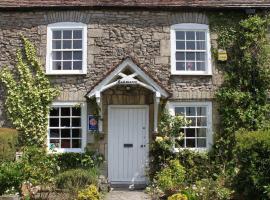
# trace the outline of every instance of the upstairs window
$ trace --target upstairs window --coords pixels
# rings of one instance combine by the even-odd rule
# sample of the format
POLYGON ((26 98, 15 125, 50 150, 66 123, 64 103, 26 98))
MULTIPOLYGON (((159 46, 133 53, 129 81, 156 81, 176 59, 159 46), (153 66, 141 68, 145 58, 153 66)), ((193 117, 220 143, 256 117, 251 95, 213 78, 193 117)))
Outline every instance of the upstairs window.
POLYGON ((172 68, 171 70, 172 74, 185 75, 211 75, 211 64, 210 43, 209 30, 208 25, 196 24, 178 24, 171 27, 171 61, 172 68))
POLYGON ((70 23, 64 22, 66 23, 60 23, 52 24, 48 26, 47 49, 47 68, 46 72, 49 74, 85 74, 87 70, 86 68, 87 42, 87 29, 85 24, 79 23, 70 23))

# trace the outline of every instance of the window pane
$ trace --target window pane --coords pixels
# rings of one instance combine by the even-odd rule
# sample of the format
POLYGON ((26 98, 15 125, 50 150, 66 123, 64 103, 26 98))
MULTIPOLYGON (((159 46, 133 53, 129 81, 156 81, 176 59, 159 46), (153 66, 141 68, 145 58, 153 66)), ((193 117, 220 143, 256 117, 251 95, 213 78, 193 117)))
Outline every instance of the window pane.
POLYGON ((64 51, 63 54, 63 60, 72 60, 72 52, 70 51, 64 51))
POLYGON ((197 70, 200 71, 205 71, 205 62, 198 62, 196 63, 197 67, 197 70))
POLYGON ((61 141, 61 148, 70 148, 70 139, 64 139, 62 140, 61 141))
POLYGON ((186 115, 189 116, 196 116, 196 111, 195 107, 186 107, 186 115))
POLYGON ((179 50, 184 50, 185 48, 185 42, 183 41, 176 41, 176 49, 179 50))
POLYGON ((186 42, 186 49, 189 50, 195 50, 195 42, 191 41, 190 42, 186 42))
POLYGON ((73 38, 76 39, 82 39, 82 30, 74 30, 73 33, 73 38))
POLYGON ((51 145, 49 146, 53 145, 53 147, 58 148, 59 148, 60 144, 60 140, 58 139, 51 139, 50 142, 51 145))
POLYGON ((73 139, 72 142, 72 148, 81 148, 81 140, 79 139, 73 139))
POLYGON ((196 60, 199 61, 205 61, 205 53, 203 52, 199 52, 197 53, 196 54, 196 60))
POLYGON ((63 49, 72 49, 72 41, 70 40, 63 40, 63 49))
POLYGON ((200 42, 202 41, 197 42, 199 41, 196 42, 197 48, 197 50, 205 50, 206 49, 205 45, 205 41, 200 42))
POLYGON ((53 52, 52 57, 53 60, 62 60, 62 52, 60 51, 55 51, 57 52, 53 52))
POLYGON ((61 129, 61 138, 70 138, 70 129, 61 129))
POLYGON ((81 116, 81 108, 79 107, 72 107, 72 116, 81 116))
POLYGON ((176 52, 176 60, 185 60, 185 52, 176 52))
POLYGON ((193 128, 187 128, 186 131, 186 137, 195 137, 195 129, 193 128))
POLYGON ((81 119, 79 118, 72 118, 72 127, 80 127, 81 125, 81 119))
POLYGON ((61 118, 61 127, 70 127, 70 119, 68 118, 61 118))
POLYGON ((61 31, 54 31, 52 32, 53 34, 53 39, 61 39, 61 31))
POLYGON ((186 32, 186 40, 195 40, 195 32, 193 31, 190 31, 186 32))
POLYGON ((60 137, 59 130, 60 129, 50 129, 50 137, 53 138, 59 138, 60 137))
POLYGON ((205 40, 205 32, 196 32, 196 40, 205 40))
POLYGON ((72 137, 75 138, 80 138, 81 136, 81 129, 72 129, 72 137))
POLYGON ((81 70, 82 68, 82 61, 74 61, 73 64, 73 69, 76 70, 81 70))
POLYGON ((176 114, 185 115, 185 108, 183 107, 175 107, 175 114, 178 115, 176 114))
POLYGON ((56 108, 54 107, 50 109, 50 116, 59 116, 59 108, 56 108))
POLYGON ((176 65, 176 70, 185 70, 185 63, 183 62, 177 62, 176 65))
POLYGON ((186 55, 186 60, 191 60, 191 61, 195 60, 195 53, 193 52, 187 52, 186 55))
POLYGON ((55 49, 61 49, 61 40, 53 40, 52 43, 52 48, 55 49))
POLYGON ((191 147, 189 148, 195 147, 195 139, 186 139, 186 147, 191 147))
POLYGON ((206 116, 206 107, 197 107, 197 116, 206 116))
POLYGON ((59 127, 59 119, 57 118, 50 118, 49 126, 52 127, 59 127))
POLYGON ((195 71, 195 62, 187 62, 186 65, 186 70, 191 71, 195 71))
POLYGON ((184 138, 180 140, 176 140, 176 146, 177 144, 176 148, 177 147, 183 148, 184 146, 184 138))
POLYGON ((63 62, 63 70, 71 70, 72 68, 72 61, 67 61, 63 62))
POLYGON ((197 141, 197 147, 201 148, 205 148, 206 146, 206 138, 198 138, 197 141))
POLYGON ((73 49, 82 49, 82 40, 73 40, 73 49))
POLYGON ((61 109, 61 116, 70 116, 70 107, 65 107, 67 108, 63 107, 61 109))
POLYGON ((197 120, 197 126, 207 126, 207 121, 206 117, 198 117, 197 120))
POLYGON ((70 30, 64 30, 63 33, 63 39, 72 39, 72 31, 70 30))
POLYGON ((197 137, 206 137, 206 128, 198 128, 197 131, 197 137))
POLYGON ((176 39, 179 40, 185 40, 185 32, 183 31, 176 31, 176 39))
POLYGON ((194 117, 188 117, 186 118, 189 123, 188 122, 188 126, 196 126, 196 118, 194 117))
POLYGON ((82 60, 82 51, 74 51, 73 54, 73 60, 82 60))
POLYGON ((58 62, 53 62, 53 70, 61 70, 61 62, 57 61, 58 62))

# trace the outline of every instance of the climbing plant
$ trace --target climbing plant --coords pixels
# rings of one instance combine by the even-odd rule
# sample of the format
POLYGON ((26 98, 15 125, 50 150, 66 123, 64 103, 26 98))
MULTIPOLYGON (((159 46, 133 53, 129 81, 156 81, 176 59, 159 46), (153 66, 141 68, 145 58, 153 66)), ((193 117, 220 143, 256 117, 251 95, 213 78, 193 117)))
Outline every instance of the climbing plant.
POLYGON ((256 130, 266 128, 269 124, 268 112, 269 110, 269 105, 267 98, 270 86, 269 49, 267 37, 268 26, 269 19, 265 16, 253 15, 236 23, 236 25, 223 30, 227 30, 225 35, 224 32, 220 31, 218 42, 219 48, 226 49, 228 56, 228 61, 223 63, 219 63, 220 68, 224 74, 224 82, 215 95, 220 106, 219 110, 221 118, 221 126, 222 130, 215 145, 217 149, 222 149, 221 153, 223 157, 222 159, 229 161, 232 157, 232 150, 235 143, 235 134, 239 129, 256 130))
POLYGON ((58 94, 58 90, 52 87, 50 83, 42 69, 42 66, 37 57, 34 45, 26 38, 22 36, 23 48, 17 51, 17 65, 15 66, 16 72, 14 73, 9 67, 4 67, 0 72, 0 80, 3 84, 6 90, 6 95, 5 106, 9 118, 15 127, 20 131, 19 138, 20 144, 28 146, 32 145, 43 146, 45 143, 47 132, 48 117, 50 106, 53 100, 58 94))

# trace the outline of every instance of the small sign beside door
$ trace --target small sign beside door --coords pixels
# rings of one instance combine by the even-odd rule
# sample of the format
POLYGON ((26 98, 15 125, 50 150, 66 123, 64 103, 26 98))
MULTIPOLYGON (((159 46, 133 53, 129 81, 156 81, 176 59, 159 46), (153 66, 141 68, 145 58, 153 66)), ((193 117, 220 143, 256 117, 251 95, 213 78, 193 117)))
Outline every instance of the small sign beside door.
POLYGON ((91 131, 98 131, 98 116, 92 115, 88 115, 88 130, 91 131))

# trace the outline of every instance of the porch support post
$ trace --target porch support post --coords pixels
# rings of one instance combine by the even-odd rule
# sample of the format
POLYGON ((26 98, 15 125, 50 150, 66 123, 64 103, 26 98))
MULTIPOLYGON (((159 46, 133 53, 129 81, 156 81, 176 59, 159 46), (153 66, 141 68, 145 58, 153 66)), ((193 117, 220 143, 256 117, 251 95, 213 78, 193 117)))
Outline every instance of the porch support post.
POLYGON ((99 132, 102 133, 103 131, 103 126, 102 122, 103 118, 103 111, 102 107, 103 109, 102 103, 101 92, 99 91, 98 90, 95 94, 96 101, 99 108, 100 115, 99 118, 100 116, 98 123, 99 132))
POLYGON ((158 131, 158 111, 160 100, 161 95, 160 93, 156 91, 155 93, 154 100, 154 133, 157 133, 158 131))

